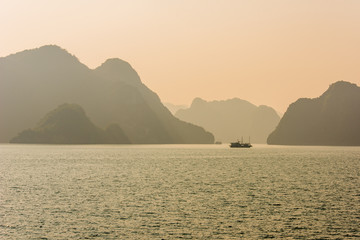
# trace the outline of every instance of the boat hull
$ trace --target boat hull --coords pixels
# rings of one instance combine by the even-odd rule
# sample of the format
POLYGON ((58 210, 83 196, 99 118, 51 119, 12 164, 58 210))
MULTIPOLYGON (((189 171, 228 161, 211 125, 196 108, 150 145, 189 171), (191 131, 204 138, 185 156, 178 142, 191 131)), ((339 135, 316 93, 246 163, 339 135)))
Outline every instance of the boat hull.
POLYGON ((235 142, 236 143, 231 143, 230 146, 230 148, 250 148, 253 146, 249 143, 245 143, 235 142))

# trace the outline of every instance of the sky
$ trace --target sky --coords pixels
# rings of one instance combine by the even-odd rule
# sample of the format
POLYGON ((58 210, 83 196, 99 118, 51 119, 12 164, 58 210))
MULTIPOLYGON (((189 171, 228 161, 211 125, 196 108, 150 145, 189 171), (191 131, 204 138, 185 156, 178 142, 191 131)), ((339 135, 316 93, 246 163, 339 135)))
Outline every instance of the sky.
POLYGON ((0 0, 0 58, 27 49, 37 48, 44 45, 55 44, 65 49, 90 68, 95 68, 103 63, 106 59, 115 57, 128 61, 139 74, 144 84, 157 93, 163 102, 190 105, 194 98, 199 97, 209 101, 216 100, 224 100, 236 97, 246 100, 256 105, 267 105, 283 113, 291 103, 302 97, 318 97, 334 82, 344 80, 360 85, 360 0, 253 0, 249 1, 235 0, 76 0, 0 0))

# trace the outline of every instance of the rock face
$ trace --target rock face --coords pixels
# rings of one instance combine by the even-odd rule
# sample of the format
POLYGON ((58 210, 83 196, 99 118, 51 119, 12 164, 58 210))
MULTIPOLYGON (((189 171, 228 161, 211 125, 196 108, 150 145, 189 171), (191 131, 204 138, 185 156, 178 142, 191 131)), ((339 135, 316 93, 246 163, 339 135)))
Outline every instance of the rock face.
POLYGON ((10 141, 12 143, 35 143, 58 144, 119 144, 130 143, 129 140, 118 125, 111 125, 105 131, 95 126, 86 115, 83 109, 79 105, 73 104, 63 104, 54 110, 48 113, 38 124, 34 129, 24 130, 17 136, 10 141))
POLYGON ((268 138, 268 144, 291 145, 328 145, 349 146, 353 145, 360 146, 360 88, 355 84, 343 81, 339 81, 331 85, 320 97, 312 99, 301 98, 290 105, 274 132, 271 133, 268 138))
POLYGON ((143 84, 135 70, 126 62, 119 59, 109 59, 99 67, 93 70, 79 62, 77 58, 57 46, 50 45, 36 49, 23 51, 0 59, 0 142, 7 142, 22 130, 32 128, 42 116, 63 103, 69 102, 77 104, 83 108, 95 125, 104 128, 115 122, 129 139, 131 143, 212 143, 214 139, 213 135, 202 128, 179 120, 172 115, 162 104, 158 96, 143 84))
POLYGON ((216 139, 223 142, 228 142, 235 141, 243 136, 246 141, 250 135, 251 137, 251 142, 258 143, 266 143, 266 140, 270 132, 274 130, 280 119, 274 109, 266 106, 256 106, 244 100, 236 98, 223 101, 214 101, 208 102, 199 98, 196 98, 189 109, 180 110, 174 115, 180 119, 203 127, 213 133, 216 139))

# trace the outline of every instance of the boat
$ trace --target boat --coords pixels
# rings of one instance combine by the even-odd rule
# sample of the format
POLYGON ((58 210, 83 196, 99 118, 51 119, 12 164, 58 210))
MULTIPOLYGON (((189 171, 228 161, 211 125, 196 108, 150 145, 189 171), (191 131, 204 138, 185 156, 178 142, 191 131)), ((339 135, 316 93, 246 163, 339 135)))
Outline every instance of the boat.
POLYGON ((239 141, 239 140, 235 142, 231 142, 230 144, 230 148, 251 148, 252 146, 250 142, 250 138, 249 136, 249 141, 248 143, 244 143, 243 140, 239 141))
POLYGON ((230 147, 233 148, 250 148, 252 147, 251 143, 243 143, 239 141, 235 142, 230 143, 230 147))

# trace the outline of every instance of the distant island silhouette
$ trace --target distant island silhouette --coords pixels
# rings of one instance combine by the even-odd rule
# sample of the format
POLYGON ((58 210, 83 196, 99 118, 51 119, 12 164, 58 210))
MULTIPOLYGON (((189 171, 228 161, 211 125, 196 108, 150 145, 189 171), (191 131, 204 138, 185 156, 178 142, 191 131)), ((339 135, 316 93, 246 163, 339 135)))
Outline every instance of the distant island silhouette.
POLYGON ((163 103, 173 115, 175 115, 177 111, 181 109, 185 109, 189 107, 185 105, 178 105, 166 102, 164 103, 163 103))
POLYGON ((78 104, 63 104, 47 114, 37 125, 34 129, 23 130, 19 135, 10 140, 11 143, 35 143, 58 144, 125 144, 130 142, 121 129, 117 124, 112 124, 107 127, 105 131, 95 126, 86 115, 84 110, 78 104))
POLYGON ((104 129, 113 123, 117 124, 131 143, 214 143, 214 137, 211 133, 206 131, 201 127, 182 121, 174 117, 162 103, 157 95, 142 83, 138 74, 127 62, 119 59, 109 59, 96 69, 92 70, 80 62, 77 58, 58 46, 48 45, 36 49, 28 50, 0 58, 0 70, 1 74, 0 89, 0 142, 8 142, 25 129, 30 129, 37 126, 29 132, 35 135, 39 127, 36 123, 46 114, 64 103, 75 103, 82 107, 88 116, 96 126, 104 129))
POLYGON ((251 135, 251 142, 256 143, 265 143, 268 136, 276 127, 280 119, 275 110, 267 106, 256 106, 247 101, 236 98, 220 101, 212 101, 208 102, 200 98, 195 98, 190 107, 191 108, 178 110, 175 116, 182 120, 190 122, 203 127, 214 134, 216 139, 223 142, 231 142, 235 141, 243 136, 246 140, 251 135))
POLYGON ((275 130, 269 136, 267 140, 268 144, 293 145, 327 145, 350 146, 360 146, 360 88, 355 84, 344 81, 338 81, 330 86, 320 97, 312 99, 302 98, 291 104, 288 108, 275 130))

